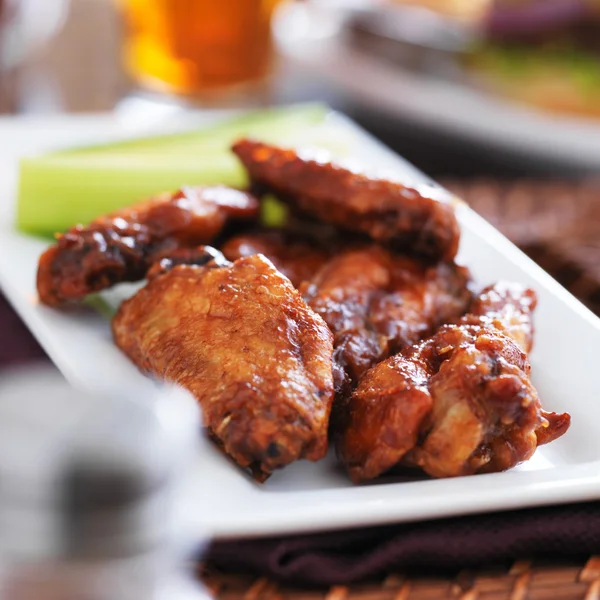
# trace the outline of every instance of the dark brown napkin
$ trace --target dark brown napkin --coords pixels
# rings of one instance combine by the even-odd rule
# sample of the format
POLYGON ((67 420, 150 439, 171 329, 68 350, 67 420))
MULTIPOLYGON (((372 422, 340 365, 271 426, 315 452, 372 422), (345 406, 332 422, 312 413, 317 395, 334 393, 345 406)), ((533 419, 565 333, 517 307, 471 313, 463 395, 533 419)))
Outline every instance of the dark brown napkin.
POLYGON ((600 502, 594 502, 497 513, 373 528, 342 531, 292 537, 220 542, 213 543, 205 560, 207 564, 228 572, 247 572, 294 584, 313 585, 333 585, 348 584, 408 569, 442 572, 493 564, 498 565, 521 559, 577 559, 600 553, 600 502))
POLYGON ((0 370, 7 367, 26 362, 46 360, 46 356, 44 352, 28 330, 10 306, 0 291, 0 370))

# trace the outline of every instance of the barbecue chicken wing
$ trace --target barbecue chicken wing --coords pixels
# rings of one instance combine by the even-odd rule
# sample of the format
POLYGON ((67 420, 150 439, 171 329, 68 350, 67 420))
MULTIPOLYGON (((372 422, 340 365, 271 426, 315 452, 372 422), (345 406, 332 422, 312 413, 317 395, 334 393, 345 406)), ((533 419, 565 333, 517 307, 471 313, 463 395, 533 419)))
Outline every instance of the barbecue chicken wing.
POLYGON ((428 335, 440 324, 457 319, 467 310, 472 297, 468 287, 470 279, 468 270, 451 263, 439 263, 435 266, 428 266, 415 259, 393 254, 378 246, 371 246, 344 251, 335 256, 322 267, 309 282, 305 283, 299 288, 309 306, 323 318, 333 332, 336 363, 344 369, 351 382, 355 384, 367 370, 381 360, 428 335))
POLYGON ((276 268, 289 279, 295 287, 299 287, 302 282, 311 278, 329 258, 335 249, 322 247, 319 243, 304 236, 294 235, 282 230, 271 230, 240 235, 230 239, 220 248, 227 259, 232 260, 256 254, 262 254, 272 261, 276 268))
POLYGON ((224 267, 229 266, 230 262, 223 255, 220 251, 208 246, 201 245, 193 248, 179 248, 167 254, 155 262, 148 270, 146 276, 148 280, 152 279, 171 270, 176 266, 180 265, 195 266, 206 266, 207 268, 224 267))
POLYGON ((338 425, 337 452, 353 481, 358 482, 374 478, 399 464, 419 467, 432 477, 447 477, 505 470, 531 457, 537 446, 554 440, 568 429, 570 418, 568 414, 548 413, 542 409, 537 393, 530 380, 530 367, 525 353, 519 344, 528 347, 531 339, 531 313, 535 304, 535 293, 513 285, 499 285, 486 289, 474 303, 475 314, 465 315, 457 325, 444 325, 431 337, 382 362, 366 373, 348 402, 345 420, 338 425))
POLYGON ((441 189, 431 186, 409 187, 397 181, 370 177, 322 160, 321 153, 312 157, 251 140, 242 140, 233 145, 233 150, 247 169, 251 179, 257 189, 273 193, 300 212, 349 231, 364 233, 377 242, 433 259, 452 260, 457 253, 460 234, 459 226, 450 202, 450 196, 441 189))
POLYGON ((334 393, 332 374, 332 336, 322 319, 309 308, 287 278, 280 274, 264 256, 254 255, 221 267, 213 259, 203 266, 169 265, 134 296, 123 303, 113 321, 115 342, 140 369, 159 378, 175 382, 193 393, 201 406, 206 427, 227 454, 243 467, 250 469, 262 480, 273 471, 301 458, 317 461, 326 454, 328 421, 334 393))
POLYGON ((37 278, 37 286, 40 299, 43 303, 54 306, 83 299, 87 295, 124 281, 136 281, 144 278, 149 267, 157 260, 176 249, 208 243, 218 235, 229 220, 257 218, 259 208, 257 200, 249 194, 224 187, 201 188, 185 188, 173 194, 165 194, 135 206, 127 208, 99 218, 87 226, 76 226, 64 234, 40 257, 37 278))
POLYGON ((521 285, 508 282, 500 282, 483 290, 481 294, 475 299, 467 315, 462 318, 460 322, 464 324, 483 325, 492 326, 501 331, 515 342, 526 354, 532 350, 534 332, 532 315, 537 303, 536 293, 531 289, 525 289, 521 285))

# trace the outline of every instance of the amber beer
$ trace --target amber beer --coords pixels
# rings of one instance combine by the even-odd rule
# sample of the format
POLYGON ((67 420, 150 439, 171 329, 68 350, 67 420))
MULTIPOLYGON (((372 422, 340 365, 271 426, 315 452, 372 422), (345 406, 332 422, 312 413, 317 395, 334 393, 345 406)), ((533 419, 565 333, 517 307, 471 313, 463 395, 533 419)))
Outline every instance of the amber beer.
POLYGON ((271 18, 278 0, 117 0, 125 20, 125 59, 128 70, 140 84, 154 89, 186 95, 208 95, 263 81, 270 69, 272 60, 271 18))

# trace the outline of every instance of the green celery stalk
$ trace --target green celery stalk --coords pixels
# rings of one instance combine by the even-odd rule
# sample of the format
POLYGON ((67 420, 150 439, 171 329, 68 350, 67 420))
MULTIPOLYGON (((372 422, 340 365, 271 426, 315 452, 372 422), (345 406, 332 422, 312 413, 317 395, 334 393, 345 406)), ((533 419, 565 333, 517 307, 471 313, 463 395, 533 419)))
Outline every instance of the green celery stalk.
POLYGON ((188 161, 144 158, 140 160, 134 157, 129 160, 92 160, 82 161, 56 157, 41 161, 35 159, 22 161, 20 167, 19 201, 17 207, 17 226, 23 231, 46 236, 67 229, 76 223, 88 223, 101 214, 107 213, 144 199, 162 191, 174 190, 185 185, 213 185, 222 183, 230 186, 241 187, 247 184, 245 172, 231 155, 221 154, 205 160, 188 161))
POLYGON ((352 138, 346 129, 326 120, 327 111, 321 107, 278 109, 273 119, 273 111, 255 113, 211 128, 204 134, 196 131, 165 142, 158 138, 98 147, 96 152, 92 149, 54 152, 43 156, 23 159, 20 164, 17 212, 17 226, 23 231, 46 236, 67 229, 77 223, 88 223, 99 215, 127 206, 163 191, 174 190, 185 185, 210 185, 221 184, 242 188, 248 184, 245 172, 229 148, 234 139, 250 134, 263 140, 288 146, 311 145, 328 149, 337 156, 344 155, 352 145, 352 138))
POLYGON ((275 197, 271 195, 268 195, 263 198, 261 205, 261 213, 260 220, 263 225, 267 227, 279 227, 285 223, 288 212, 288 207, 275 197))

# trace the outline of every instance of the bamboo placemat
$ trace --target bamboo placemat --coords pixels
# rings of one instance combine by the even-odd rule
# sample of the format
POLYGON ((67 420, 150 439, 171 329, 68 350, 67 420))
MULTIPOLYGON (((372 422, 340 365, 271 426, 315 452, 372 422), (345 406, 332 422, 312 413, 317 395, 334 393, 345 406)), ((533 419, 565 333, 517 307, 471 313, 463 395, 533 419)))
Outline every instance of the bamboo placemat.
POLYGON ((568 181, 527 180, 508 182, 486 179, 471 181, 445 181, 444 185, 468 203, 593 311, 600 316, 600 178, 580 182, 568 181))
POLYGON ((404 573, 391 573, 382 580, 351 586, 335 586, 328 589, 302 589, 283 586, 262 577, 227 574, 205 567, 201 575, 210 593, 221 600, 444 600, 594 600, 600 599, 600 555, 578 564, 536 564, 526 561, 520 561, 507 568, 489 568, 478 571, 462 571, 450 577, 417 577, 404 573))
MULTIPOLYGON (((531 181, 501 182, 489 178, 472 181, 444 181, 444 185, 466 201, 597 314, 600 315, 600 181, 571 182, 567 181, 531 181)), ((224 600, 440 600, 449 599, 472 600, 600 600, 600 556, 593 556, 578 562, 562 563, 542 563, 538 561, 518 561, 508 567, 489 567, 433 577, 401 572, 388 574, 384 579, 350 586, 335 586, 328 589, 302 589, 281 585, 264 577, 221 572, 210 565, 201 565, 200 574, 210 592, 217 598, 224 600)))

